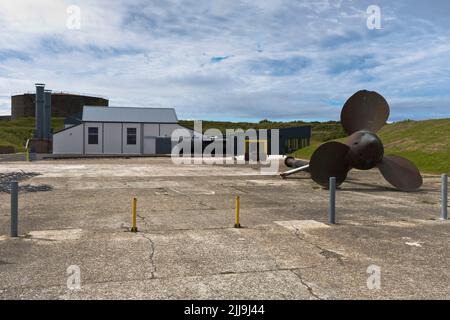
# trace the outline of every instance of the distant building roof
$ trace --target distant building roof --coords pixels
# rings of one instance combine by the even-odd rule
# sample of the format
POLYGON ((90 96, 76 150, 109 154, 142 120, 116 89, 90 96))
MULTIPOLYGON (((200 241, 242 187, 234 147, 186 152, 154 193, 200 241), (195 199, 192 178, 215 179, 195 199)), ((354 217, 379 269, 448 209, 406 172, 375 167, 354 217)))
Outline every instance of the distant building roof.
POLYGON ((101 108, 93 106, 84 106, 83 110, 82 119, 83 122, 89 121, 90 122, 122 122, 145 123, 177 123, 178 121, 174 108, 147 108, 125 107, 107 107, 101 108))

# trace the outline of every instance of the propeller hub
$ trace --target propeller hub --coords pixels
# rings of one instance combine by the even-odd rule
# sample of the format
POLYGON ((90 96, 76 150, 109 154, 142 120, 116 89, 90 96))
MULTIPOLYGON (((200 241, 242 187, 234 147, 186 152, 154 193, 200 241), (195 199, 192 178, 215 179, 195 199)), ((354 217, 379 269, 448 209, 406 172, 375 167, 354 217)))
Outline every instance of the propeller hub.
POLYGON ((382 143, 378 136, 372 132, 362 130, 364 131, 358 131, 352 134, 349 138, 346 144, 351 148, 348 154, 348 161, 351 167, 362 170, 368 170, 375 167, 383 158, 384 154, 384 148, 382 143))

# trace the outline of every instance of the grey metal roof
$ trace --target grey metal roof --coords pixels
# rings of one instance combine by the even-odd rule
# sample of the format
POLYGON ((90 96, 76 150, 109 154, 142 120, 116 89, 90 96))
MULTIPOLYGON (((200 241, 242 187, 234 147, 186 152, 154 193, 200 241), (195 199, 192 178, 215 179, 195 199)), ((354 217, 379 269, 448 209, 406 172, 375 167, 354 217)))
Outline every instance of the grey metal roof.
POLYGON ((153 122, 154 123, 177 123, 178 121, 174 108, 147 108, 125 107, 110 107, 84 106, 82 120, 92 122, 122 122, 145 123, 153 122))

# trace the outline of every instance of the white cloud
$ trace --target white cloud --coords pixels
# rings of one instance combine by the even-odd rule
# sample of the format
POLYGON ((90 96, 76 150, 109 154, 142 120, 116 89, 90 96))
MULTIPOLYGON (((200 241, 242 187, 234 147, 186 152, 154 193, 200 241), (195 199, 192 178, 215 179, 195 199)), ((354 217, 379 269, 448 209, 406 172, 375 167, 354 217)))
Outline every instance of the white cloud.
MULTIPOLYGON (((34 82, 45 82, 50 89, 98 94, 109 97, 111 105, 175 106, 181 118, 226 119, 276 119, 338 119, 341 103, 355 91, 364 88, 377 90, 393 102, 393 117, 402 117, 409 102, 431 108, 435 114, 450 114, 445 103, 450 103, 448 58, 450 49, 446 25, 436 24, 411 8, 379 0, 385 20, 382 30, 367 30, 364 15, 367 5, 359 1, 306 1, 200 0, 108 1, 17 0, 0 2, 0 115, 9 113, 9 96, 13 93, 33 90, 34 82), (81 7, 81 30, 66 29, 67 7, 73 3, 81 7), (309 60, 306 66, 277 74, 272 70, 285 71, 282 61, 294 63, 297 56, 309 60), (267 68, 278 61, 282 66, 266 72, 254 72, 255 65, 267 68), (211 57, 230 57, 211 64, 211 57), (362 68, 365 57, 372 62, 362 68), (341 72, 331 73, 339 67, 341 72)), ((411 118, 423 118, 427 114, 413 106, 411 118)))

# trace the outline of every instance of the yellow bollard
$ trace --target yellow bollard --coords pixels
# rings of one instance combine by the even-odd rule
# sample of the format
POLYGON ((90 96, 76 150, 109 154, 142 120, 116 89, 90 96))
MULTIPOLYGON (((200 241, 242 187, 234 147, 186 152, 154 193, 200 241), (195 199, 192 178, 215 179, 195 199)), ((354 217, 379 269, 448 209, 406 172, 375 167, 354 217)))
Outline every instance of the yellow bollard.
POLYGON ((137 232, 136 219, 136 215, 137 199, 135 196, 132 200, 132 226, 130 231, 133 232, 137 232))
POLYGON ((240 224, 239 213, 240 215, 240 198, 237 194, 236 198, 235 215, 235 223, 234 227, 236 228, 240 228, 241 227, 240 224))

